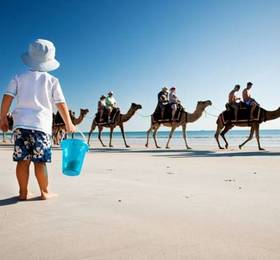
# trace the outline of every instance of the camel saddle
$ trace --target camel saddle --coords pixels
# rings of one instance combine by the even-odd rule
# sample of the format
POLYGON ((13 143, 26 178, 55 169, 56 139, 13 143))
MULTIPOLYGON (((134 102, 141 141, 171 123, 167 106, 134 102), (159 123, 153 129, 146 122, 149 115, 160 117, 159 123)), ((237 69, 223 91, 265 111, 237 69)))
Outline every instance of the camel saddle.
POLYGON ((242 102, 239 103, 239 108, 237 114, 237 121, 235 118, 235 113, 234 108, 229 105, 231 104, 226 104, 226 109, 221 115, 223 116, 221 116, 223 123, 223 124, 232 123, 240 123, 255 122, 260 120, 261 110, 259 106, 257 106, 253 114, 253 118, 250 118, 251 108, 251 106, 249 106, 242 102))
MULTIPOLYGON (((53 124, 57 125, 61 125, 60 126, 65 124, 62 117, 61 116, 59 112, 58 110, 56 114, 53 113, 53 124)), ((73 122, 74 118, 75 120, 74 113, 70 110, 69 110, 69 114, 72 121, 73 122)))
POLYGON ((58 111, 55 115, 53 112, 53 123, 56 125, 64 125, 64 122, 59 112, 58 111))
MULTIPOLYGON (((171 122, 172 118, 172 111, 171 104, 166 104, 165 107, 164 111, 164 115, 162 119, 161 116, 161 110, 159 106, 156 108, 152 118, 153 122, 157 122, 164 123, 171 122)), ((181 118, 183 110, 183 107, 179 104, 178 106, 177 104, 177 109, 175 113, 174 119, 177 123, 178 122, 182 119, 181 118)))
MULTIPOLYGON (((109 124, 108 121, 108 112, 105 108, 102 116, 102 120, 100 120, 100 112, 96 113, 95 122, 99 125, 107 125, 109 124)), ((120 113, 120 109, 118 108, 113 108, 112 112, 111 113, 111 120, 110 124, 113 124, 115 123, 117 117, 120 113)))

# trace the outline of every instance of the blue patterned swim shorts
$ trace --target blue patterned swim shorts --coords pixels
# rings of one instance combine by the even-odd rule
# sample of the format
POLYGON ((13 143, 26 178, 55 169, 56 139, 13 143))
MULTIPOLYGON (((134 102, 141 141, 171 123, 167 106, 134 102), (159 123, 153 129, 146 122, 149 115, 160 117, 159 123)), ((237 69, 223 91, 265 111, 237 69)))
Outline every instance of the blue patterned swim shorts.
POLYGON ((51 136, 41 131, 26 129, 19 128, 14 130, 14 150, 13 159, 14 161, 29 160, 33 162, 51 162, 51 136))

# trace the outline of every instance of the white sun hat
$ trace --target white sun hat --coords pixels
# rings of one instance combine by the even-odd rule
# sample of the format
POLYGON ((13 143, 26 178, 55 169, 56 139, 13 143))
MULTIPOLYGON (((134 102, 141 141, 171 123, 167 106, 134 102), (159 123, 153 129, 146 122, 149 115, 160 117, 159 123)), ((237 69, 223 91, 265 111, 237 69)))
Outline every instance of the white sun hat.
POLYGON ((45 72, 50 71, 52 71, 56 69, 60 66, 60 64, 55 58, 55 48, 54 44, 50 41, 42 39, 37 39, 36 41, 30 44, 27 52, 22 55, 22 59, 23 63, 33 70, 41 71, 45 72))

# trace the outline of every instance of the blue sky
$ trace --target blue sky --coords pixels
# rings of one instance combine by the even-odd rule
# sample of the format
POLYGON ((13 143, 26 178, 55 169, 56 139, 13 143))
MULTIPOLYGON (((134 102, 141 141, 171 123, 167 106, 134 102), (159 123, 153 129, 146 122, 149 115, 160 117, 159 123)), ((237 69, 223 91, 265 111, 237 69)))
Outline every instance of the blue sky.
MULTIPOLYGON (((48 5, 42 1, 11 1, 1 1, 0 16, 0 31, 1 35, 0 48, 0 88, 2 93, 13 74, 22 72, 26 69, 19 57, 26 50, 29 43, 38 38, 49 39, 55 43, 57 50, 57 58, 62 66, 52 74, 60 79, 69 107, 78 113, 80 107, 91 110, 81 127, 83 131, 88 130, 96 110, 96 105, 99 97, 110 90, 114 91, 121 110, 126 111, 132 102, 140 103, 144 107, 140 114, 149 115, 154 111, 158 91, 164 86, 176 86, 178 94, 187 110, 191 112, 195 107, 197 101, 210 99, 215 106, 208 109, 208 113, 217 114, 224 108, 228 93, 235 84, 245 85, 248 80, 254 82, 253 95, 265 109, 275 109, 279 106, 280 86, 279 70, 280 66, 280 18, 280 1, 216 1, 144 0, 92 1, 86 0, 48 1, 48 5)), ((127 130, 146 130, 150 123, 150 119, 137 115, 125 125, 127 130)), ((190 130, 215 129, 215 118, 203 116, 198 122, 188 125, 190 130)), ((265 123, 262 128, 280 128, 280 120, 265 123)))

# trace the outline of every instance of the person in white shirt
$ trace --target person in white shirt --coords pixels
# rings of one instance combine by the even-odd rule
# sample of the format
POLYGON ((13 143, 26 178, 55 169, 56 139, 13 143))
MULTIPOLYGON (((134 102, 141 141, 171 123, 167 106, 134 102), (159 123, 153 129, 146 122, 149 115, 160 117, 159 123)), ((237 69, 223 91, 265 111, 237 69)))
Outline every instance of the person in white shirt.
POLYGON ((106 105, 106 108, 108 112, 108 123, 112 122, 111 121, 111 118, 110 117, 112 112, 114 108, 117 108, 117 104, 116 100, 113 95, 113 93, 111 90, 108 94, 108 96, 107 96, 105 101, 106 105))
POLYGON ((178 98, 176 94, 176 89, 175 87, 171 87, 170 89, 169 98, 169 102, 171 106, 172 112, 172 119, 170 120, 174 121, 175 114, 178 106, 180 104, 180 100, 178 98))
POLYGON ((47 72, 57 69, 60 64, 55 58, 55 47, 51 41, 39 39, 29 45, 28 52, 22 55, 23 62, 28 66, 30 70, 13 78, 7 88, 2 100, 0 122, 0 128, 4 131, 8 130, 7 114, 14 98, 16 99, 15 107, 12 113, 14 124, 13 128, 15 137, 13 160, 17 162, 16 173, 19 186, 19 200, 26 200, 28 193, 28 183, 30 162, 34 162, 35 173, 41 192, 41 199, 46 199, 51 196, 48 191, 48 179, 46 163, 51 161, 51 144, 53 103, 56 105, 65 123, 67 132, 75 132, 75 127, 72 123, 61 87, 58 79, 47 72))

